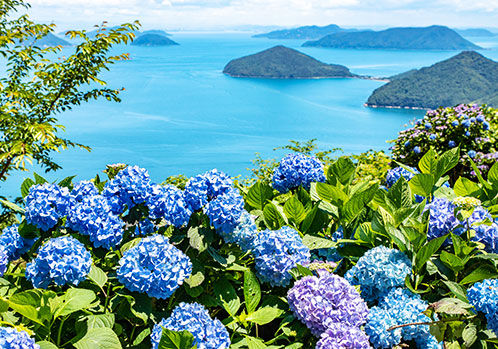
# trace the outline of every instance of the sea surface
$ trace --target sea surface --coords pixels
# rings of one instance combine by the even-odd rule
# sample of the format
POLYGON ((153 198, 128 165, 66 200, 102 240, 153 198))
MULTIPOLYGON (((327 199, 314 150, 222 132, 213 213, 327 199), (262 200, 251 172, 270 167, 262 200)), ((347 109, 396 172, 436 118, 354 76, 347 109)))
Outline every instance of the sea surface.
MULTIPOLYGON (((92 152, 73 148, 54 155, 55 159, 64 169, 45 175, 51 181, 77 174, 76 180, 90 179, 111 163, 127 163, 147 168, 153 180, 160 182, 170 175, 183 174, 191 176, 216 167, 234 176, 241 174, 245 178, 257 151, 265 158, 281 158, 285 152, 272 150, 293 140, 305 141, 316 137, 320 149, 342 148, 346 154, 362 152, 371 149, 388 151, 388 140, 393 139, 408 122, 425 114, 421 110, 371 109, 363 105, 373 90, 385 83, 380 81, 353 79, 280 80, 230 78, 222 74, 223 67, 232 59, 251 54, 281 44, 297 49, 327 63, 341 64, 350 68, 353 73, 381 77, 386 77, 436 63, 459 53, 454 51, 355 50, 300 47, 303 41, 258 39, 251 38, 251 34, 231 33, 217 34, 195 33, 174 33, 171 38, 181 45, 155 48, 129 46, 115 48, 116 53, 129 52, 131 60, 114 64, 102 77, 113 88, 125 87, 121 103, 97 101, 81 105, 59 116, 60 123, 66 126, 66 131, 61 136, 92 147, 92 152)), ((17 196, 22 179, 32 176, 32 172, 17 172, 1 185, 0 195, 17 196)), ((473 41, 487 48, 481 54, 498 61, 498 38, 472 38, 473 41)), ((43 170, 33 166, 30 170, 43 174, 43 170)))

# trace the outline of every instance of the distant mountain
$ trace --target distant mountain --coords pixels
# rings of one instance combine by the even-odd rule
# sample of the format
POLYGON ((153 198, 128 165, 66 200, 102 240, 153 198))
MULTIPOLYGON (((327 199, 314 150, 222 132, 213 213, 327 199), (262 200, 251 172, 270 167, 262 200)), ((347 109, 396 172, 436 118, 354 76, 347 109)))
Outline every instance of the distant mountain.
MULTIPOLYGON (((172 35, 168 33, 163 30, 156 29, 152 29, 150 30, 142 31, 142 32, 137 30, 133 31, 136 37, 148 34, 154 34, 164 36, 168 36, 172 35)), ((98 31, 99 30, 95 29, 90 31, 89 31, 85 34, 90 37, 95 37, 98 31)), ((119 28, 119 26, 114 26, 110 27, 106 27, 105 30, 107 31, 119 28)), ((64 31, 59 33, 59 35, 65 35, 67 31, 64 31)))
POLYGON ((409 73, 403 77, 399 75, 386 84, 375 90, 366 102, 366 106, 385 107, 436 108, 442 106, 447 107, 462 103, 469 103, 478 101, 498 108, 498 63, 489 59, 474 51, 465 51, 449 59, 409 73))
MULTIPOLYGON (((40 47, 45 47, 64 46, 71 46, 71 43, 63 39, 62 39, 51 33, 49 33, 44 37, 35 41, 34 45, 40 47)), ((28 42, 31 44, 34 41, 32 40, 28 42)))
POLYGON ((407 49, 428 50, 432 49, 443 50, 471 50, 480 49, 480 47, 463 38, 456 32, 444 26, 429 26, 431 27, 409 28, 391 28, 386 30, 380 31, 341 32, 334 34, 328 35, 316 41, 309 41, 304 43, 303 46, 314 46, 336 48, 375 49, 407 49))
POLYGON ((296 50, 282 46, 277 46, 258 53, 230 61, 224 68, 223 73, 235 77, 260 78, 287 79, 329 78, 336 78, 357 77, 350 72, 348 68, 340 65, 326 64, 315 59, 296 50))
POLYGON ((470 37, 490 37, 498 35, 488 30, 479 28, 472 28, 470 29, 455 29, 455 31, 459 34, 463 36, 470 37))
POLYGON ((179 44, 165 36, 156 34, 145 34, 138 36, 131 44, 131 45, 138 46, 162 46, 179 45, 179 44))
POLYGON ((139 36, 145 35, 148 34, 154 34, 164 36, 170 36, 172 35, 168 33, 163 30, 153 29, 152 30, 148 30, 141 32, 137 32, 136 35, 139 36))
POLYGON ((253 37, 258 38, 281 39, 303 39, 307 40, 318 39, 330 34, 346 31, 353 31, 351 30, 347 30, 333 24, 321 27, 319 26, 304 26, 296 28, 290 29, 276 30, 268 33, 253 35, 253 37))

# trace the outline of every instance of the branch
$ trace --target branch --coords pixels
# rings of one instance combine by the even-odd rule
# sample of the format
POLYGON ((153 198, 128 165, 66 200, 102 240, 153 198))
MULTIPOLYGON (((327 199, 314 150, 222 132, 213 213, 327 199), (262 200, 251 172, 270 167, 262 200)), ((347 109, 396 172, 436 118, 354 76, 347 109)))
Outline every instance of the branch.
POLYGON ((11 157, 7 158, 2 167, 0 174, 0 180, 3 180, 5 175, 8 170, 13 159, 14 158, 11 157))

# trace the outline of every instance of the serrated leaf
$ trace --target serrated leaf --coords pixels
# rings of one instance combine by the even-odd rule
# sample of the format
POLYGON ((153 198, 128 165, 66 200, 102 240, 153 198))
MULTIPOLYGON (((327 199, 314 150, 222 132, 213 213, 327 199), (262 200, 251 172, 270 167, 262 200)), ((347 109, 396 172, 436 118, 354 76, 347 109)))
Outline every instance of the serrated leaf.
POLYGON ((415 270, 420 271, 424 264, 437 252, 447 238, 449 236, 447 235, 428 241, 417 253, 415 259, 415 270))
POLYGON ((111 313, 105 313, 107 314, 90 315, 86 317, 87 324, 87 328, 89 329, 106 327, 107 328, 113 328, 115 321, 115 315, 111 313))
POLYGON ((81 310, 86 309, 91 305, 96 298, 95 294, 92 290, 76 288, 69 288, 64 295, 59 297, 61 300, 60 306, 55 311, 54 317, 65 316, 70 314, 81 310))
POLYGON ((311 235, 304 235, 303 240, 303 244, 311 250, 326 248, 331 248, 336 246, 335 242, 329 239, 319 237, 311 235))
POLYGON ((481 266, 476 269, 466 276, 460 283, 461 284, 466 284, 473 283, 481 281, 485 279, 498 278, 498 274, 495 268, 490 267, 485 265, 486 266, 481 266))
POLYGON ((48 181, 46 179, 34 172, 33 174, 35 179, 36 184, 41 184, 48 183, 48 181))
POLYGON ((278 210, 273 203, 268 203, 264 208, 263 212, 265 224, 267 225, 269 229, 273 230, 277 230, 281 228, 285 223, 284 219, 278 210))
POLYGON ((430 196, 435 183, 435 179, 433 175, 429 174, 419 173, 414 176, 409 182, 410 188, 414 194, 419 195, 426 197, 430 196))
POLYGON ((436 154, 433 148, 431 147, 429 151, 421 158, 418 164, 419 168, 422 173, 436 175, 437 173, 437 165, 436 154))
POLYGON ((181 331, 172 331, 168 329, 163 327, 161 338, 158 345, 157 349, 185 349, 192 348, 193 344, 195 340, 194 336, 189 332, 185 330, 181 331))
POLYGON ((290 221, 294 222, 297 226, 298 225, 306 218, 306 212, 303 205, 297 198, 298 197, 293 196, 292 198, 287 201, 284 205, 283 209, 284 213, 290 221))
POLYGON ((47 341, 39 341, 41 342, 36 342, 37 345, 39 345, 40 349, 58 349, 58 347, 52 343, 47 341))
POLYGON ((255 323, 259 325, 264 325, 271 322, 272 321, 279 317, 283 312, 281 309, 270 307, 263 307, 252 313, 247 316, 246 321, 255 323))
POLYGON ((226 278, 222 277, 215 282, 213 286, 214 286, 214 293, 216 297, 225 310, 233 317, 235 317, 240 307, 240 300, 234 288, 230 282, 226 278))
POLYGON ((437 180, 457 165, 460 159, 460 146, 449 150, 444 153, 438 158, 437 169, 435 176, 437 180))
POLYGON ((252 313, 257 307, 259 305, 261 298, 261 290, 259 282, 257 278, 254 273, 247 269, 244 273, 244 297, 246 308, 248 314, 252 313))
POLYGON ((257 182, 250 188, 244 201, 252 207, 256 209, 262 210, 268 201, 270 201, 273 197, 273 190, 268 184, 260 183, 262 182, 257 182))
POLYGON ((21 185, 21 194, 24 199, 29 193, 29 189, 36 183, 30 178, 26 178, 21 185))
POLYGON ((108 280, 107 274, 101 269, 93 264, 92 265, 90 271, 87 277, 90 280, 102 289, 107 282, 108 280))
POLYGON ((104 327, 102 328, 95 328, 88 330, 84 337, 74 344, 75 349, 122 349, 121 344, 116 334, 113 330, 109 328, 104 327))
POLYGON ((338 159, 330 165, 327 174, 328 178, 332 176, 343 185, 347 185, 351 183, 353 179, 354 175, 356 171, 356 167, 351 158, 345 156, 338 159))
POLYGON ((480 190, 478 184, 466 178, 462 177, 460 177, 455 183, 454 187, 454 191, 457 196, 473 196, 473 194, 477 194, 480 190))

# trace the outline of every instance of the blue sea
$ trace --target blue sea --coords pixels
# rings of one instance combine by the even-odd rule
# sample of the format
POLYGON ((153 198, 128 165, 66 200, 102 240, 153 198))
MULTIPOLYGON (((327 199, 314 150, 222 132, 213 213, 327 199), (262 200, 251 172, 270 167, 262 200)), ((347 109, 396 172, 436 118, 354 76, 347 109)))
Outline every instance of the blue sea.
MULTIPOLYGON (((114 65, 102 77, 113 88, 125 87, 121 103, 97 101, 79 106, 59 116, 60 123, 66 126, 66 132, 61 136, 92 147, 92 152, 73 148, 53 156, 64 169, 45 175, 50 181, 77 174, 76 180, 90 179, 103 170, 107 164, 123 162, 147 168, 153 180, 159 182, 171 175, 182 174, 190 176, 215 168, 233 175, 246 176, 257 151, 265 158, 280 158, 286 152, 272 150, 293 140, 305 141, 316 137, 320 149, 342 148, 345 153, 358 153, 371 149, 388 150, 387 140, 393 139, 408 122, 423 115, 424 111, 367 108, 363 105, 372 91, 385 83, 380 81, 353 79, 280 80, 230 78, 222 74, 223 67, 232 59, 247 55, 281 44, 297 49, 324 62, 345 65, 354 73, 380 77, 385 77, 436 63, 459 53, 454 51, 353 50, 300 47, 303 41, 256 39, 247 34, 174 33, 172 38, 181 45, 156 48, 127 46, 115 48, 115 53, 129 52, 131 59, 114 65)), ((19 186, 24 178, 32 176, 31 172, 14 173, 2 186, 1 195, 19 196, 19 186)), ((498 39, 472 39, 488 49, 481 52, 487 57, 498 60, 498 39)), ((43 174, 43 170, 33 166, 31 170, 43 174)))

